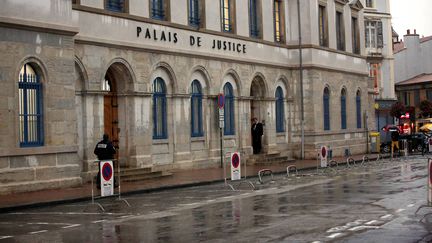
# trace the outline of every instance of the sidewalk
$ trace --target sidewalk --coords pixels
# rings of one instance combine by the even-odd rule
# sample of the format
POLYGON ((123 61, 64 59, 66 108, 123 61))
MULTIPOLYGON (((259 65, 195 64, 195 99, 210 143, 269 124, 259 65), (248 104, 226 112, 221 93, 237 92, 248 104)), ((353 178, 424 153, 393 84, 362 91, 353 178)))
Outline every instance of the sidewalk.
MULTIPOLYGON (((172 189, 191 186, 202 185, 211 183, 224 181, 223 168, 206 168, 200 169, 186 170, 174 172, 172 176, 169 176, 135 182, 125 182, 121 183, 121 193, 123 196, 134 193, 141 193, 167 189, 172 189)), ((57 189, 53 189, 30 192, 5 195, 0 196, 0 213, 16 209, 22 208, 74 202, 86 200, 91 200, 91 182, 78 187, 57 189)), ((258 171, 262 169, 269 169, 276 173, 286 173, 286 167, 289 165, 295 165, 298 170, 317 168, 317 160, 298 160, 282 164, 270 165, 255 165, 247 166, 247 177, 257 176, 258 171)), ((356 161, 361 161, 364 155, 355 155, 351 157, 356 161)), ((339 162, 345 162, 346 158, 333 158, 339 162)), ((371 155, 367 155, 369 159, 373 159, 377 157, 376 153, 371 155)), ((95 192, 98 193, 97 189, 95 192)))

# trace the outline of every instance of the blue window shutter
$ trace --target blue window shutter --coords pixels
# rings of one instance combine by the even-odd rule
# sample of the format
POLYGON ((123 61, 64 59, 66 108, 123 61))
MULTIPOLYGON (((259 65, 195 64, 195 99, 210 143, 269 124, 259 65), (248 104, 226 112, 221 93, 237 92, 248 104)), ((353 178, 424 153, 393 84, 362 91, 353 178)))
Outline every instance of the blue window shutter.
POLYGON ((194 137, 199 137, 203 136, 202 119, 202 91, 201 86, 198 80, 194 80, 192 83, 191 88, 192 93, 191 96, 191 136, 194 137))
POLYGON ((250 33, 251 37, 258 37, 259 35, 258 22, 257 9, 257 5, 256 0, 249 0, 249 9, 250 27, 250 33))
POLYGON ((361 99, 360 95, 357 95, 356 98, 356 112, 357 116, 356 114, 357 120, 357 128, 361 128, 361 99))
POLYGON ((234 135, 235 133, 234 118, 234 102, 233 89, 231 84, 230 83, 226 83, 224 87, 225 102, 224 111, 224 121, 225 119, 224 135, 234 135))
POLYGON ((284 107, 283 92, 281 87, 278 87, 276 91, 276 132, 283 132, 285 131, 284 122, 284 107))
POLYGON ((118 12, 125 12, 125 0, 107 0, 106 3, 106 9, 111 11, 118 12))
POLYGON ((346 99, 345 95, 342 95, 341 98, 341 129, 345 129, 347 128, 346 121, 346 99))
POLYGON ((163 139, 167 138, 167 116, 166 111, 167 107, 166 102, 166 89, 165 85, 164 80, 158 77, 154 80, 153 109, 153 139, 163 139))
POLYGON ((161 20, 165 20, 164 2, 163 1, 165 0, 152 0, 152 8, 151 10, 152 14, 152 18, 154 19, 161 20))
POLYGON ((200 20, 199 1, 197 0, 189 0, 189 24, 192 26, 199 27, 200 25, 200 20))
POLYGON ((324 120, 324 130, 330 130, 330 95, 328 89, 326 89, 323 96, 323 102, 324 120))

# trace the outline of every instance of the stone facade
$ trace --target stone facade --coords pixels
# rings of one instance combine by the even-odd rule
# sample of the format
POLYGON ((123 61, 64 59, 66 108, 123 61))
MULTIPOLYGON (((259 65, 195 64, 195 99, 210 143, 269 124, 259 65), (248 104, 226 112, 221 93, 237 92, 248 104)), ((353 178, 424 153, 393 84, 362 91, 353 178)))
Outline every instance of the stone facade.
POLYGON ((371 104, 362 30, 360 33, 360 53, 353 54, 350 23, 351 16, 358 18, 360 31, 363 25, 363 12, 361 1, 317 0, 300 1, 302 40, 302 62, 303 78, 301 82, 298 43, 297 0, 282 0, 283 42, 274 42, 273 3, 268 0, 262 0, 261 34, 259 38, 249 37, 248 14, 246 1, 236 1, 236 33, 221 32, 219 1, 198 1, 205 4, 205 26, 197 29, 188 25, 187 0, 171 2, 167 21, 151 19, 148 1, 128 1, 128 11, 119 13, 104 8, 104 1, 74 1, 73 5, 67 0, 43 0, 23 6, 7 0, 1 11, 0 46, 4 58, 0 62, 0 81, 3 85, 0 95, 4 101, 0 106, 2 121, 0 144, 0 181, 5 183, 0 188, 1 193, 67 186, 87 181, 95 170, 93 148, 108 127, 118 147, 118 159, 122 165, 132 168, 150 167, 154 170, 174 170, 220 166, 220 137, 217 95, 224 92, 224 85, 229 84, 233 87, 234 105, 233 135, 224 135, 224 152, 240 151, 244 160, 252 155, 250 128, 252 117, 257 117, 265 123, 263 140, 264 154, 277 154, 300 159, 303 141, 305 158, 315 158, 317 149, 322 144, 332 147, 334 156, 343 155, 348 148, 352 154, 367 152, 367 127, 373 126, 371 104), (20 145, 18 97, 18 78, 23 64, 29 64, 41 78, 43 89, 43 145, 24 147, 20 145), (162 79, 166 87, 166 112, 162 115, 166 124, 166 136, 155 139, 155 108, 155 79, 162 79), (198 81, 202 89, 202 136, 191 136, 191 85, 194 80, 198 81), (329 47, 319 46, 318 29, 318 3, 327 6, 329 47), (344 13, 346 47, 344 51, 336 50, 335 27, 331 23, 335 16, 335 9, 344 13), (283 131, 276 132, 276 91, 279 87, 283 91, 283 131), (324 130, 323 97, 324 89, 328 89, 330 106, 329 129, 324 130), (342 128, 341 92, 346 92, 346 128, 342 128), (361 102, 361 123, 358 127, 356 96, 361 102), (29 18, 30 7, 43 8, 35 15, 29 18), (304 140, 302 141, 302 110, 304 110, 304 140))

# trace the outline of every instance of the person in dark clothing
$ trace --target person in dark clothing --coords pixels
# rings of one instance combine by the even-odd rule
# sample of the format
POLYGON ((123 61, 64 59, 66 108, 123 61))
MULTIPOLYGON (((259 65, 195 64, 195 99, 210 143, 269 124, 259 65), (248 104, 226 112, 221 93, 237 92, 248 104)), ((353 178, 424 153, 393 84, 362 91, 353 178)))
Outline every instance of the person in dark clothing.
POLYGON ((392 139, 391 147, 392 155, 394 151, 394 148, 395 146, 398 151, 399 149, 399 132, 397 131, 392 131, 391 134, 391 141, 392 139))
POLYGON ((251 129, 252 139, 253 153, 255 154, 259 154, 261 151, 262 146, 261 142, 261 138, 263 134, 263 124, 259 122, 257 118, 253 118, 252 121, 252 125, 251 129))
MULTIPOLYGON (((97 157, 100 163, 101 160, 112 160, 114 159, 114 155, 116 152, 115 148, 112 143, 109 139, 109 136, 105 133, 102 140, 96 144, 94 151, 94 153, 97 157)), ((100 190, 100 164, 98 164, 98 172, 96 182, 97 186, 100 190)))

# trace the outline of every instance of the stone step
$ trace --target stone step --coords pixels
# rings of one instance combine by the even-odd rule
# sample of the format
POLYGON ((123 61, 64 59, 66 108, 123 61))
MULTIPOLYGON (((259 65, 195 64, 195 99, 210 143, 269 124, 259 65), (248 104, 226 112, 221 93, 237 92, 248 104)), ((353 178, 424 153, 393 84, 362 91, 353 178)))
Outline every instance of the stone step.
POLYGON ((20 182, 0 183, 0 195, 25 192, 35 191, 47 189, 67 188, 75 186, 78 186, 82 184, 82 177, 70 177, 68 178, 57 179, 47 180, 39 180, 20 182))
MULTIPOLYGON (((124 176, 140 174, 151 173, 152 171, 151 167, 147 167, 145 168, 121 168, 121 174, 122 178, 124 176)), ((116 169, 115 172, 116 176, 118 173, 118 172, 116 169)))
POLYGON ((172 174, 171 172, 159 171, 155 172, 145 173, 138 174, 140 173, 133 174, 130 174, 126 176, 121 176, 121 181, 124 182, 132 182, 146 180, 150 179, 163 177, 167 176, 171 176, 172 174))

